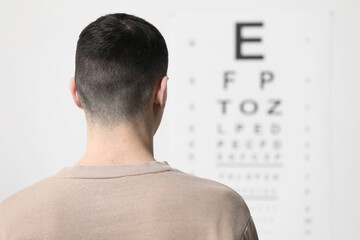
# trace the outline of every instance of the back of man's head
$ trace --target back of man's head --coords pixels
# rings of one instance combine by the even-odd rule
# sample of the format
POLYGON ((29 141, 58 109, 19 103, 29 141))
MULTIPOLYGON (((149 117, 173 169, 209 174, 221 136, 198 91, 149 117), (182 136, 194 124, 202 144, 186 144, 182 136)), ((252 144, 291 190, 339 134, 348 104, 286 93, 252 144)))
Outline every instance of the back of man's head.
POLYGON ((168 63, 168 53, 165 41, 162 35, 153 25, 142 19, 135 16, 120 13, 106 15, 99 18, 87 26, 81 33, 77 42, 75 76, 75 80, 78 96, 82 106, 89 121, 106 125, 114 125, 126 121, 136 121, 141 117, 151 98, 155 84, 159 80, 166 76, 168 63))

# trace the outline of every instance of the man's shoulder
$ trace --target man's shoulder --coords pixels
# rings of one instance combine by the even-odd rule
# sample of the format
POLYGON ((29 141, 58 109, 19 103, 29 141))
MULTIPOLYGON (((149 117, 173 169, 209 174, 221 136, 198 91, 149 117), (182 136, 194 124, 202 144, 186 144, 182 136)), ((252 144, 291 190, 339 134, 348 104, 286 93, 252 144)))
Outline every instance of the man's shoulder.
POLYGON ((161 184, 161 186, 165 186, 166 191, 170 191, 175 203, 181 202, 182 211, 195 214, 210 225, 220 221, 226 226, 240 234, 245 228, 251 216, 249 209, 245 201, 239 193, 232 188, 220 182, 208 178, 197 176, 179 171, 167 174, 168 179, 161 184))
POLYGON ((197 190, 200 190, 212 193, 216 192, 231 196, 233 197, 242 199, 242 197, 232 188, 218 181, 209 178, 203 177, 198 176, 181 171, 177 169, 173 169, 171 177, 169 177, 170 182, 172 180, 180 184, 184 184, 189 188, 193 188, 197 190))
POLYGON ((49 189, 48 187, 50 186, 54 176, 50 176, 39 180, 32 184, 27 186, 8 196, 3 200, 0 203, 0 214, 3 213, 12 211, 12 210, 16 211, 16 210, 19 206, 23 206, 27 204, 30 204, 35 199, 39 200, 44 198, 44 191, 45 189, 49 189))
POLYGON ((176 169, 169 174, 168 179, 163 183, 169 185, 175 193, 179 191, 179 194, 185 194, 188 196, 192 196, 191 201, 202 200, 210 204, 224 208, 232 209, 236 209, 240 211, 239 213, 242 217, 246 216, 250 216, 249 210, 247 205, 241 195, 232 188, 222 183, 208 178, 197 176, 176 169))

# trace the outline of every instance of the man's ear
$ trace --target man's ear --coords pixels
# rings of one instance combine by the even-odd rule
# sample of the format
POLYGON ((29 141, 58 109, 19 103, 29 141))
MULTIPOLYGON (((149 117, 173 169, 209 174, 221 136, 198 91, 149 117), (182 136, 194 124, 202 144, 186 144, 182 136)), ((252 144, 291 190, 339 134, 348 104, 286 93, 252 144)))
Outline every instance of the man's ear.
POLYGON ((69 86, 71 94, 75 103, 79 108, 83 109, 83 108, 79 100, 76 87, 75 83, 75 79, 73 76, 70 80, 69 86))
POLYGON ((162 78, 159 85, 156 90, 154 103, 158 104, 161 107, 159 108, 164 108, 166 103, 167 95, 167 82, 169 78, 166 76, 162 78))

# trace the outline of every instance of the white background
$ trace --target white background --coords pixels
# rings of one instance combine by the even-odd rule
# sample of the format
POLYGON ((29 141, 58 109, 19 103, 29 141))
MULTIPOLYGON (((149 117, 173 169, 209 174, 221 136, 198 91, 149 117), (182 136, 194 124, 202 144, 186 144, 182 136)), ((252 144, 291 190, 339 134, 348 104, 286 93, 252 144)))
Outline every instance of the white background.
MULTIPOLYGON (((360 2, 347 0, 287 1, 264 0, 242 1, 153 1, 72 1, 68 0, 58 1, 0 1, 0 108, 1 112, 0 127, 0 201, 9 195, 37 181, 55 173, 64 166, 71 165, 80 158, 85 149, 86 132, 84 115, 73 103, 68 88, 68 82, 74 71, 74 61, 76 42, 80 31, 89 23, 101 15, 116 12, 127 12, 144 18, 158 27, 166 39, 170 38, 172 27, 168 20, 174 13, 193 12, 202 12, 253 11, 298 10, 302 11, 319 10, 329 10, 333 12, 331 48, 331 77, 329 81, 331 88, 331 99, 329 103, 331 110, 330 154, 332 163, 331 179, 331 230, 333 239, 356 239, 360 237, 357 229, 360 208, 357 204, 360 200, 360 150, 359 146, 360 98, 360 69, 357 65, 360 61, 360 20, 358 16, 360 2)), ((165 142, 166 134, 160 129, 156 139, 160 143, 165 142)), ((156 143, 156 153, 161 157, 164 146, 156 143)), ((176 167, 177 163, 169 159, 161 159, 176 167)), ((168 125, 165 114, 163 125, 168 125)), ((170 51, 170 66, 172 61, 172 56, 170 51)), ((173 42, 169 41, 169 49, 173 42)), ((169 73, 171 79, 171 66, 169 73)))

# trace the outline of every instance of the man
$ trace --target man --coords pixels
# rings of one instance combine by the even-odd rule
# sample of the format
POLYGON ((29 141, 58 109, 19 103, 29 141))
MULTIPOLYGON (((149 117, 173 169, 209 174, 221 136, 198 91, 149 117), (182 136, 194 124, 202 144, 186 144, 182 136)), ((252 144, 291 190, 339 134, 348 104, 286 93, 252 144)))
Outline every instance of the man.
POLYGON ((144 20, 134 16, 125 14, 111 14, 99 18, 84 29, 80 34, 77 45, 75 77, 70 80, 70 90, 75 103, 80 108, 84 110, 87 122, 87 148, 81 159, 72 166, 65 167, 55 175, 38 182, 14 194, 3 201, 0 206, 0 239, 137 239, 165 240, 174 239, 223 240, 258 239, 254 224, 248 208, 239 194, 229 187, 218 182, 194 176, 173 168, 165 161, 161 162, 156 161, 153 156, 153 137, 160 123, 166 102, 168 53, 165 41, 159 31, 152 25, 144 20))

